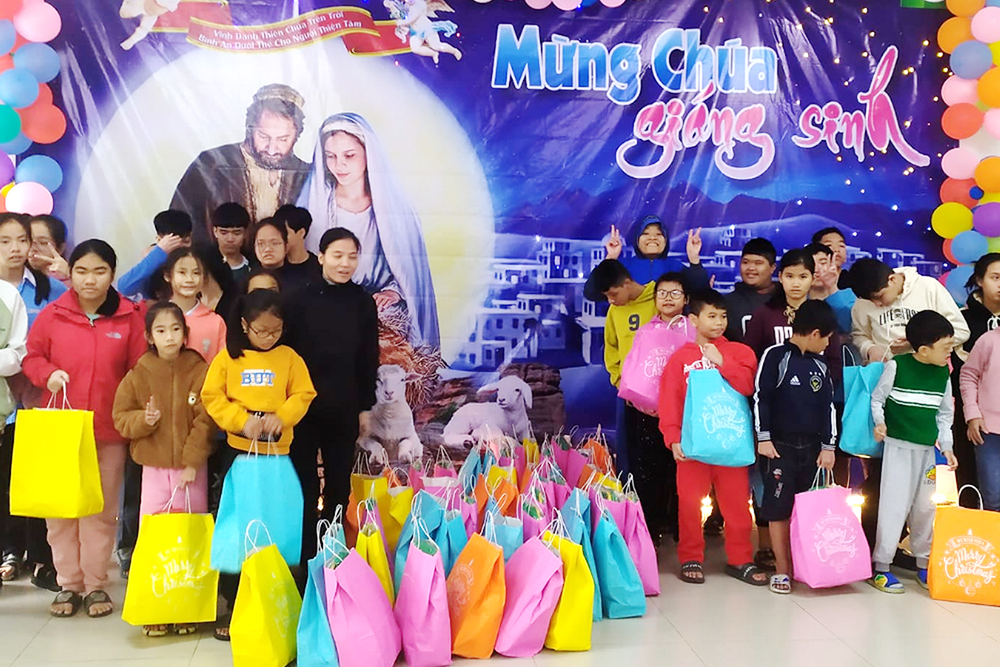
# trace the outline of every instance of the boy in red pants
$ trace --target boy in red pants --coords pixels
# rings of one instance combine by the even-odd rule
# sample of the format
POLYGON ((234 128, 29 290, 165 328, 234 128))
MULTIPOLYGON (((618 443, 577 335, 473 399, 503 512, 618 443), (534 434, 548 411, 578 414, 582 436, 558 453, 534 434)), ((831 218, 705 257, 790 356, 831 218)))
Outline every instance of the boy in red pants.
POLYGON ((768 575, 753 564, 752 522, 749 504, 750 493, 748 468, 710 465, 686 458, 680 444, 689 370, 717 368, 724 379, 739 393, 748 396, 753 394, 757 359, 750 348, 742 344, 728 341, 723 337, 728 321, 725 297, 710 288, 691 294, 689 317, 697 332, 696 340, 678 349, 670 359, 662 376, 659 409, 661 431, 677 462, 677 480, 680 537, 678 551, 681 564, 680 579, 686 583, 703 584, 704 539, 701 524, 701 502, 714 487, 718 504, 725 521, 726 573, 751 585, 764 586, 768 584, 768 575))

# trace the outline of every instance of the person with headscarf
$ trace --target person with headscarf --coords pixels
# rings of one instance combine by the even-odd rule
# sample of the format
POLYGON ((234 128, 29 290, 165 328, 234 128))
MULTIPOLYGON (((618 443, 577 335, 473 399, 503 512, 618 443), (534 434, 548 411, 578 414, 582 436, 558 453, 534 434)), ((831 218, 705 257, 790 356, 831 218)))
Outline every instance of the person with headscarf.
POLYGON ((362 252, 353 280, 374 297, 379 313, 380 324, 416 349, 439 350, 440 336, 435 296, 420 219, 393 175, 386 153, 370 124, 357 113, 340 113, 330 117, 322 124, 311 173, 297 203, 310 211, 313 221, 306 238, 306 250, 318 253, 320 240, 328 229, 342 226, 352 232, 359 240, 362 252))

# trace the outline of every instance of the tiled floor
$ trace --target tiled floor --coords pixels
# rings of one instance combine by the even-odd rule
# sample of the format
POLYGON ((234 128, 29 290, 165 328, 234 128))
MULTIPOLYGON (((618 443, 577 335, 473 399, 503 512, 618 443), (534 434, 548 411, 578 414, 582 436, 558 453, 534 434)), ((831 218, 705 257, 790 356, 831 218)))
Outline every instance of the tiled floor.
MULTIPOLYGON (((563 654, 546 651, 531 660, 492 659, 502 667, 575 667, 667 665, 671 667, 860 667, 917 667, 937 665, 1000 665, 1000 609, 935 602, 902 571, 908 592, 900 597, 881 593, 863 583, 836 590, 812 591, 799 584, 791 596, 779 596, 738 582, 722 574, 723 554, 718 542, 710 545, 708 580, 704 586, 683 585, 674 575, 677 564, 673 549, 667 547, 661 560, 663 593, 650 601, 646 617, 639 619, 595 623, 592 652, 563 654)), ((116 617, 92 620, 82 614, 69 620, 51 619, 46 610, 52 596, 20 581, 4 586, 0 594, 0 667, 66 667, 76 665, 105 665, 115 667, 212 667, 232 664, 228 645, 214 640, 207 629, 190 638, 148 639, 116 617)), ((117 603, 122 599, 125 587, 119 583, 110 591, 117 603)), ((482 662, 457 660, 455 665, 474 665, 482 662)))

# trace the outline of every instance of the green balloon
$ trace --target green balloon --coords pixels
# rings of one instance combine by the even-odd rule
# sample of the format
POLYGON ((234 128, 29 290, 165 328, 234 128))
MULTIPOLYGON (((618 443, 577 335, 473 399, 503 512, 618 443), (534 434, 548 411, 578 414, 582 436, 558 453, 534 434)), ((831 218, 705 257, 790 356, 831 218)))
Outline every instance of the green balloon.
POLYGON ((18 136, 21 130, 22 122, 20 117, 16 110, 11 107, 4 105, 0 105, 0 143, 4 143, 13 140, 18 136))

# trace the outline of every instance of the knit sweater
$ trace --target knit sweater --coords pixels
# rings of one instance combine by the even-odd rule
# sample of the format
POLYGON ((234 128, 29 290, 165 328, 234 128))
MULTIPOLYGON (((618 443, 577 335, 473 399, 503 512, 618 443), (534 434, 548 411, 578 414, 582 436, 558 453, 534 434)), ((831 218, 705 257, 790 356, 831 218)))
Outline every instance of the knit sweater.
POLYGON ((936 442, 942 451, 950 451, 953 447, 952 425, 954 417, 954 410, 949 369, 945 366, 935 366, 919 362, 913 354, 901 355, 886 363, 882 376, 872 393, 872 414, 875 425, 886 425, 887 439, 928 446, 934 446, 936 442))
POLYGON ((184 349, 176 360, 164 361, 154 351, 146 352, 121 382, 116 393, 112 414, 116 428, 121 435, 131 441, 131 454, 134 461, 141 465, 159 468, 180 469, 186 467, 199 468, 205 464, 212 450, 214 425, 206 412, 200 394, 209 365, 194 350, 184 349), (145 421, 145 408, 151 396, 161 415, 160 420, 152 427, 145 421))
POLYGON ((265 443, 262 439, 259 449, 260 453, 287 454, 293 438, 293 427, 301 421, 316 395, 308 370, 302 358, 288 346, 280 345, 265 352, 247 349, 240 358, 233 359, 226 350, 216 356, 209 368, 201 395, 208 413, 220 428, 227 432, 230 447, 249 452, 253 443, 242 432, 251 414, 275 413, 283 425, 282 432, 276 442, 265 443))

